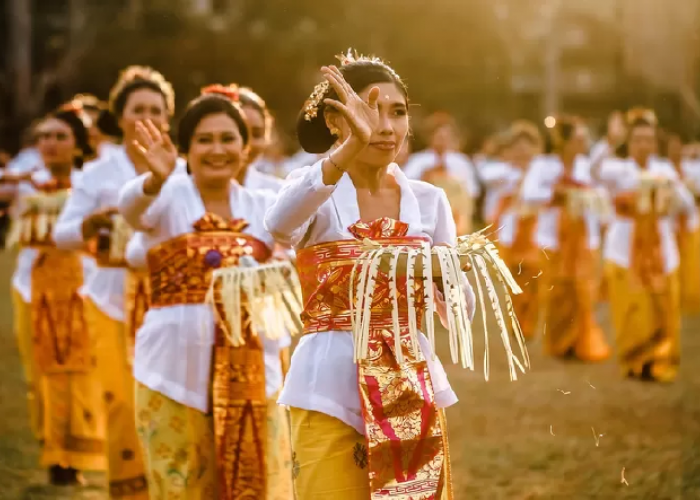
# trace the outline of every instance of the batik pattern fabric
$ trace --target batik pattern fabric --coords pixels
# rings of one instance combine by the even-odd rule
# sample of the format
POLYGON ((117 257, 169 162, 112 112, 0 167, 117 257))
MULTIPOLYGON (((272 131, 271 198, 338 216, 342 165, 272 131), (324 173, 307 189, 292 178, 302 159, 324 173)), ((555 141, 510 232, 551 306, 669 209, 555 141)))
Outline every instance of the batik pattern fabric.
POLYGON ((84 282, 82 257, 80 252, 58 250, 52 242, 50 230, 61 204, 65 202, 68 186, 62 186, 53 182, 40 187, 31 204, 35 208, 24 214, 23 238, 19 242, 36 247, 39 251, 31 272, 32 290, 31 311, 32 347, 37 376, 40 377, 43 417, 41 434, 44 441, 41 461, 44 466, 58 465, 83 470, 102 470, 106 469, 105 448, 105 423, 99 384, 94 373, 95 363, 85 318, 83 299, 79 292, 84 282))
MULTIPOLYGON (((499 244, 498 248, 501 256, 523 292, 512 297, 514 313, 518 319, 524 337, 529 340, 534 338, 539 324, 542 302, 539 277, 541 269, 540 252, 535 241, 535 234, 537 227, 537 213, 524 212, 517 214, 513 240, 511 245, 499 244)), ((497 211, 496 220, 500 221, 503 214, 509 210, 518 210, 517 203, 518 199, 516 194, 502 197, 501 205, 497 211)))
MULTIPOLYGON (((268 487, 266 479, 266 449, 267 401, 265 391, 265 373, 262 341, 253 332, 249 316, 243 315, 244 346, 233 347, 226 336, 223 329, 217 326, 214 351, 211 393, 216 454, 217 499, 236 500, 246 498, 266 498, 268 487)), ((247 224, 243 219, 229 221, 208 212, 203 218, 193 224, 194 232, 178 236, 150 249, 148 255, 151 290, 150 308, 155 308, 181 304, 204 304, 214 270, 223 266, 235 266, 242 255, 252 256, 260 263, 270 258, 271 252, 263 242, 243 232, 247 224)), ((218 306, 218 315, 225 321, 223 309, 218 306)))
POLYGON ((610 293, 610 300, 618 355, 624 374, 639 377, 647 376, 660 381, 672 381, 677 376, 680 354, 680 283, 677 271, 670 273, 664 271, 660 237, 657 220, 664 214, 653 211, 639 212, 634 197, 622 195, 616 199, 616 210, 619 215, 633 218, 635 223, 631 254, 631 265, 629 269, 608 262, 606 272, 610 293))
MULTIPOLYGON (((388 275, 379 271, 371 304, 369 357, 358 362, 358 377, 365 427, 368 462, 367 472, 372 499, 387 498, 401 500, 438 498, 449 485, 444 480, 443 471, 449 461, 445 446, 446 434, 440 420, 426 361, 421 351, 413 346, 408 337, 408 321, 407 282, 405 278, 397 278, 400 332, 393 331, 392 310, 388 275), (401 345, 405 362, 399 366, 394 350, 396 333, 402 338, 401 345)), ((297 266, 301 282, 304 307, 302 318, 305 333, 352 329, 351 304, 352 273, 356 260, 362 253, 361 239, 369 238, 381 244, 419 247, 426 239, 407 237, 408 224, 383 217, 370 223, 358 222, 348 229, 358 239, 325 243, 304 248, 297 253, 297 266)), ((417 311, 422 311, 422 282, 416 280, 414 293, 417 311)))
POLYGON ((574 214, 564 206, 560 211, 558 240, 559 248, 544 255, 540 259, 542 270, 541 284, 544 301, 544 323, 546 327, 544 338, 545 349, 548 354, 559 357, 573 355, 584 361, 601 361, 609 357, 610 351, 603 334, 595 319, 595 297, 597 286, 596 280, 598 253, 588 247, 587 227, 583 214, 574 214))

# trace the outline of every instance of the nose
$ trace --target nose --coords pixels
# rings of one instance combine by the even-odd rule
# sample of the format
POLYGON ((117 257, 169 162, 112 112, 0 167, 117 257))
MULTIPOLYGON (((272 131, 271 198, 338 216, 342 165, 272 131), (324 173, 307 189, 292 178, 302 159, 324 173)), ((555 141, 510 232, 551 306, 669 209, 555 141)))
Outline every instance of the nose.
POLYGON ((384 111, 379 113, 379 121, 377 131, 380 135, 392 135, 393 131, 391 124, 391 120, 388 112, 384 111))

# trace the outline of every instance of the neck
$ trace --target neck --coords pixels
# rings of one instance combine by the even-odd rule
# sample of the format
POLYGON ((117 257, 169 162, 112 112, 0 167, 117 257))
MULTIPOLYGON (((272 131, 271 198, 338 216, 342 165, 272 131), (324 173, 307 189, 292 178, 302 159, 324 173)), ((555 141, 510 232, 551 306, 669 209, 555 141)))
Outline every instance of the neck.
POLYGON ((123 143, 125 148, 126 154, 129 159, 134 167, 138 175, 145 173, 148 169, 142 165, 143 162, 139 161, 139 154, 136 149, 134 145, 132 140, 128 140, 125 138, 123 143))
POLYGON ((234 178, 242 187, 245 183, 245 180, 247 175, 250 164, 246 164, 241 168, 239 170, 235 176, 234 177, 234 178))
POLYGON ((214 202, 229 201, 230 183, 218 183, 214 184, 198 183, 195 179, 195 183, 202 199, 205 203, 210 202, 214 202))
POLYGON ((348 173, 356 189, 367 189, 372 193, 379 191, 379 189, 385 185, 388 171, 388 165, 379 168, 360 163, 356 163, 352 167, 348 169, 348 173))
POLYGON ((645 157, 636 157, 632 159, 641 167, 646 168, 648 163, 649 157, 647 156, 643 156, 645 157))
POLYGON ((566 171, 567 170, 571 170, 573 167, 575 162, 576 156, 575 154, 568 153, 564 152, 563 151, 560 155, 560 159, 566 171))
POLYGON ((62 164, 58 165, 50 165, 49 169, 53 178, 61 180, 62 179, 70 178, 72 172, 73 166, 72 164, 62 164))

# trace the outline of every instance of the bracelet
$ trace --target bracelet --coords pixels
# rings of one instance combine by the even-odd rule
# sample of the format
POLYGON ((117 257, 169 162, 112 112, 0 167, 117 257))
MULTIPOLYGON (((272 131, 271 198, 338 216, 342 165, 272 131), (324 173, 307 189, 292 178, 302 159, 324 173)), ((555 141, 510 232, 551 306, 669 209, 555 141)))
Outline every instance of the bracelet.
POLYGON ((327 159, 329 160, 329 161, 332 165, 334 167, 341 172, 344 173, 347 171, 341 168, 333 161, 332 157, 332 153, 330 153, 327 159))

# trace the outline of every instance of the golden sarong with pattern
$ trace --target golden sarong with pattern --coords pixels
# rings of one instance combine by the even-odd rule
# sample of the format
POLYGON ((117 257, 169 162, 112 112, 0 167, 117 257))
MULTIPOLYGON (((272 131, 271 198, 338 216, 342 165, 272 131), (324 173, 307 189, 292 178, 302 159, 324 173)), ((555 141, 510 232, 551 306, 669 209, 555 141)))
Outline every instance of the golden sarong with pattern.
POLYGON ((93 366, 88 333, 83 310, 83 300, 79 291, 84 282, 81 252, 60 250, 55 247, 51 234, 55 220, 69 193, 70 184, 58 185, 55 180, 42 185, 37 185, 38 193, 30 196, 27 202, 29 209, 22 215, 20 244, 37 248, 39 252, 34 262, 31 275, 32 289, 32 318, 34 354, 38 369, 44 374, 66 372, 87 371, 93 366))
POLYGON ((128 348, 128 361, 130 365, 133 360, 133 353, 135 344, 136 334, 143 323, 145 315, 149 308, 150 302, 150 283, 148 271, 128 268, 125 279, 125 325, 127 334, 128 348))
MULTIPOLYGON (((261 340, 253 334, 249 318, 245 315, 243 327, 245 345, 234 348, 217 325, 213 359, 212 402, 216 443, 218 498, 222 500, 266 499, 266 460, 265 449, 267 417, 263 347, 261 340)), ((151 291, 151 309, 183 304, 203 304, 211 281, 212 270, 220 267, 237 265, 241 255, 250 255, 260 263, 270 258, 271 252, 265 244, 250 235, 242 233, 247 224, 244 220, 225 221, 216 215, 208 213, 194 224, 195 232, 178 236, 151 249, 148 254, 151 291)), ((218 313, 223 317, 224 313, 221 308, 218 313)))
MULTIPOLYGON (((399 365, 396 360, 394 334, 392 327, 392 303, 389 291, 389 276, 379 271, 371 304, 370 335, 370 357, 358 363, 359 389, 369 453, 369 480, 372 499, 420 500, 425 499, 439 499, 444 488, 450 488, 445 478, 449 462, 446 444, 446 431, 440 420, 426 360, 422 352, 412 348, 408 335, 407 280, 397 277, 399 315, 404 363, 399 365)), ((349 228, 357 240, 346 240, 320 244, 297 251, 297 266, 301 282, 304 307, 302 318, 305 334, 336 330, 351 330, 350 297, 352 273, 356 259, 362 254, 361 239, 367 237, 386 245, 418 246, 426 240, 407 236, 408 224, 385 218, 367 224, 360 221, 349 228)), ((424 310, 422 287, 424 283, 416 278, 415 287, 416 310, 424 310)))

